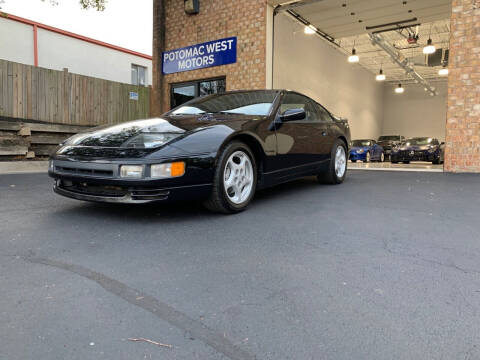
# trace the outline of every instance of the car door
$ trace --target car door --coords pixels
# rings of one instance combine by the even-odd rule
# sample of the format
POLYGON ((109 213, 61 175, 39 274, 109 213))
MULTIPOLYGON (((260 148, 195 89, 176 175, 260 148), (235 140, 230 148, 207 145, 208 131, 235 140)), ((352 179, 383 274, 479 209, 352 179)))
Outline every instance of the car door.
POLYGON ((375 140, 371 140, 372 152, 372 159, 376 159, 375 160, 380 158, 381 151, 381 147, 380 147, 375 140))
POLYGON ((278 177, 280 180, 307 174, 315 173, 323 162, 329 159, 331 146, 326 145, 328 141, 329 125, 324 120, 320 111, 321 107, 309 98, 300 94, 292 92, 286 92, 283 97, 278 110, 275 128, 277 140, 277 148, 276 165, 278 172, 278 177), (305 109, 306 119, 282 123, 278 121, 278 117, 288 109, 305 109))

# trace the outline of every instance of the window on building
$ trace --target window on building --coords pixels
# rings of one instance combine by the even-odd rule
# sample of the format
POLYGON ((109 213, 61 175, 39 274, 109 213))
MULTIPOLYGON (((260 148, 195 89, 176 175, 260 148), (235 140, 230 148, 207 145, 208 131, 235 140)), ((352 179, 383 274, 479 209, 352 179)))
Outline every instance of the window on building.
POLYGON ((143 66, 134 64, 132 64, 131 72, 132 74, 131 79, 132 77, 132 84, 134 85, 147 86, 147 68, 143 66))
POLYGON ((194 81, 186 83, 176 84, 171 84, 171 108, 174 108, 196 97, 201 96, 220 93, 224 93, 226 89, 226 78, 219 78, 217 79, 211 79, 194 81))

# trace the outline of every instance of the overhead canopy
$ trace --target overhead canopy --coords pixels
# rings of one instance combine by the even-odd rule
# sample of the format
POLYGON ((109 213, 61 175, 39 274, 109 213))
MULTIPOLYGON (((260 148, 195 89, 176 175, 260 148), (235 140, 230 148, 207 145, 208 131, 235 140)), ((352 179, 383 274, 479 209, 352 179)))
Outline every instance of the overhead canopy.
POLYGON ((409 20, 404 25, 411 25, 415 23, 426 23, 449 18, 451 11, 451 0, 328 0, 301 0, 293 3, 283 0, 270 0, 269 3, 274 6, 281 5, 295 4, 294 10, 324 32, 335 38, 340 38, 363 34, 369 30, 368 28, 386 24, 391 24, 409 20), (303 3, 306 5, 297 6, 303 3))
MULTIPOLYGON (((421 76, 427 79, 445 79, 439 77, 438 71, 441 67, 437 62, 436 66, 426 66, 427 60, 422 52, 428 38, 431 37, 437 49, 448 49, 450 32, 451 0, 301 0, 297 1, 275 0, 269 0, 270 4, 281 11, 291 10, 325 34, 334 39, 340 50, 347 54, 351 52, 354 44, 360 59, 360 65, 375 73, 382 67, 389 81, 404 81, 413 80, 401 67, 392 63, 388 55, 382 49, 372 44, 367 34, 376 31, 381 31, 384 38, 415 65, 416 69, 421 76), (419 36, 418 44, 411 44, 407 42, 408 32, 417 31, 419 36), (407 29, 399 30, 404 27, 411 27, 407 29)), ((446 55, 441 51, 436 55, 441 57, 446 55)))

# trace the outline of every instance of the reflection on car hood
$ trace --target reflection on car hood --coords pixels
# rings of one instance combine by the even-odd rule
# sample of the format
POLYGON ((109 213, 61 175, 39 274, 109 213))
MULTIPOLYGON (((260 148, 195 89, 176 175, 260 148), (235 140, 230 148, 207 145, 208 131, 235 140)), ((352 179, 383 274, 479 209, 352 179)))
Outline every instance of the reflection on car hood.
POLYGON ((410 146, 403 146, 398 149, 403 150, 427 150, 431 148, 429 145, 420 146, 416 145, 412 145, 410 146))
POLYGON ((253 116, 226 114, 204 114, 193 116, 176 116, 133 121, 114 125, 97 127, 78 134, 67 140, 64 145, 69 146, 94 147, 111 148, 129 148, 135 138, 144 134, 170 134, 187 135, 193 132, 198 131, 207 127, 216 125, 220 122, 237 130, 244 122, 262 118, 258 116, 253 116))
POLYGON ((174 126, 164 119, 158 118, 153 119, 133 121, 109 126, 98 127, 75 135, 66 141, 64 145, 71 146, 106 147, 106 148, 115 147, 129 147, 127 144, 136 137, 142 134, 181 134, 186 131, 174 126))

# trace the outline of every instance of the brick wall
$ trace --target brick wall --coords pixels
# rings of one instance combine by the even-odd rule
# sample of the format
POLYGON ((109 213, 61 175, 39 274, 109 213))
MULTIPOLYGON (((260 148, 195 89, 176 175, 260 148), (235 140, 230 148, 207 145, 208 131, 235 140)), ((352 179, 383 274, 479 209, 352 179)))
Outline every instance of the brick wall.
POLYGON ((452 172, 480 172, 480 0, 453 0, 452 7, 451 28, 448 101, 446 136, 445 171, 452 172))
POLYGON ((227 90, 248 89, 260 89, 265 88, 266 78, 266 0, 204 0, 200 2, 200 13, 196 15, 188 15, 184 13, 184 0, 167 0, 165 6, 166 19, 165 24, 165 49, 170 50, 195 44, 233 36, 237 36, 237 62, 233 64, 166 75, 164 81, 163 97, 164 101, 164 109, 170 109, 170 84, 181 82, 222 76, 226 76, 227 90))

